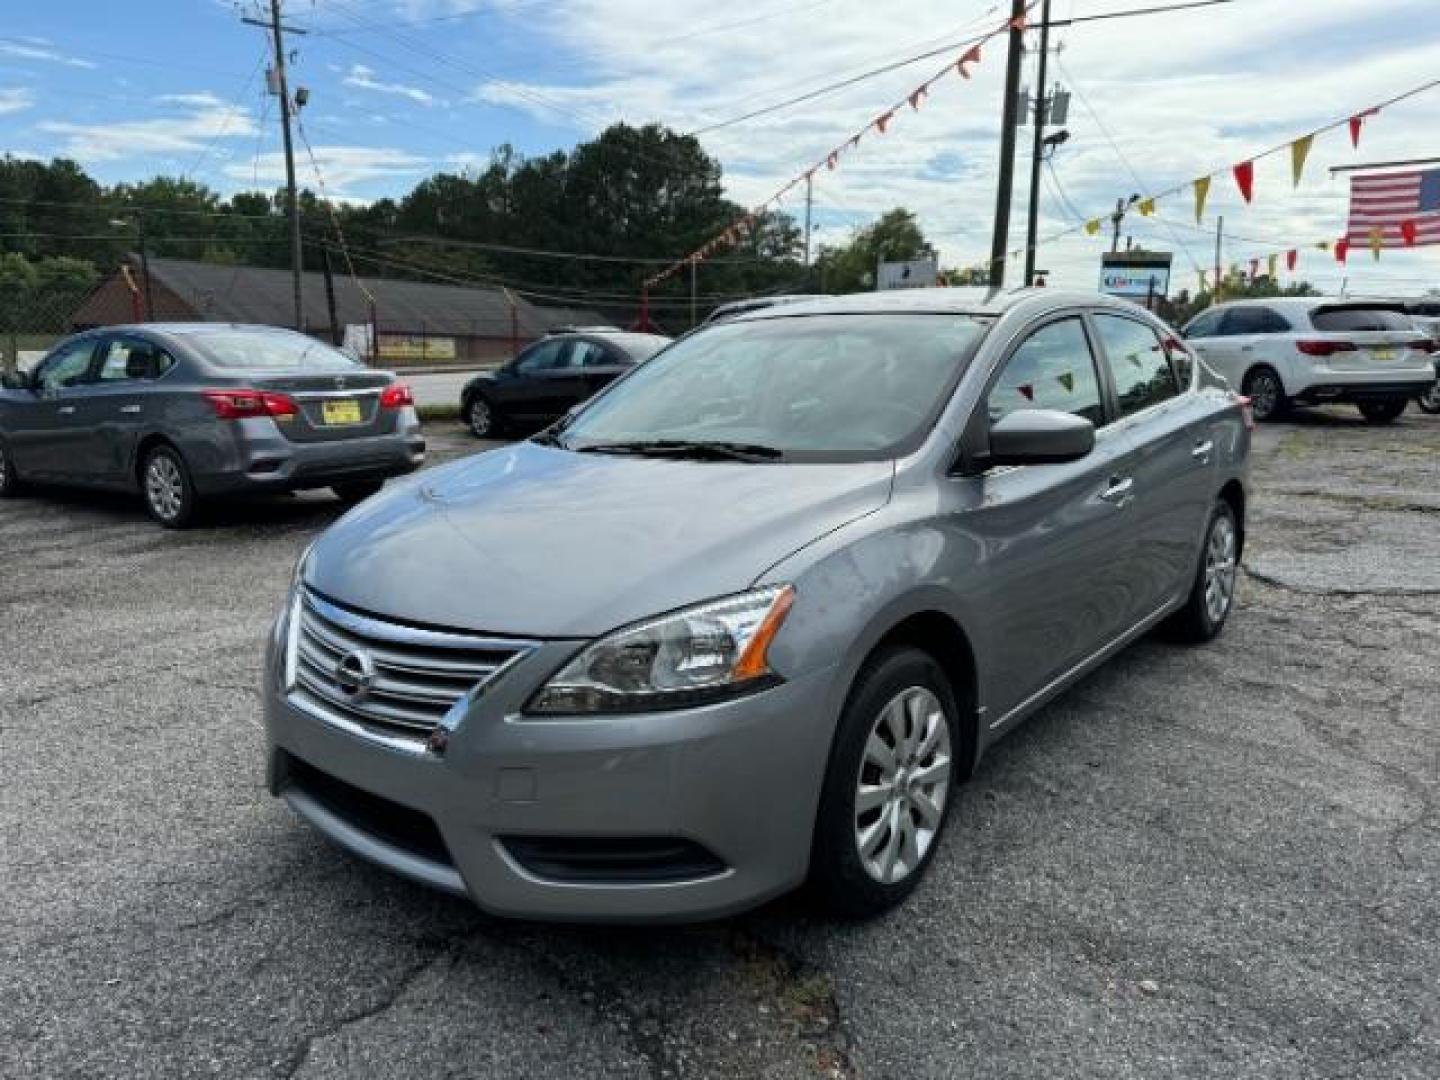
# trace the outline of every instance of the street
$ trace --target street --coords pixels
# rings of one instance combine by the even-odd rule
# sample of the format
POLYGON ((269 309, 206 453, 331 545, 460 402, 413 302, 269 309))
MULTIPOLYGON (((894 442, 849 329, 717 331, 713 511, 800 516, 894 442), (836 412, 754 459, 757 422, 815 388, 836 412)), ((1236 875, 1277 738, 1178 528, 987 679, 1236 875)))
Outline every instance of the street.
MULTIPOLYGON (((1440 1074, 1440 717, 1434 663, 1440 652, 1440 420, 1410 412, 1393 428, 1372 428, 1338 408, 1258 431, 1253 510, 1239 607, 1218 641, 1193 651, 1146 639, 1054 703, 991 753, 964 789, 932 872, 904 907, 869 925, 820 921, 795 897, 734 920, 689 928, 613 929, 501 923, 335 850, 263 790, 257 668, 263 639, 302 546, 339 513, 319 494, 232 504, 188 534, 157 530, 134 499, 48 491, 0 507, 5 550, 0 706, 0 880, 0 1076, 783 1077, 1433 1077, 1440 1074)), ((454 423, 430 426, 434 461, 479 449, 454 423)))

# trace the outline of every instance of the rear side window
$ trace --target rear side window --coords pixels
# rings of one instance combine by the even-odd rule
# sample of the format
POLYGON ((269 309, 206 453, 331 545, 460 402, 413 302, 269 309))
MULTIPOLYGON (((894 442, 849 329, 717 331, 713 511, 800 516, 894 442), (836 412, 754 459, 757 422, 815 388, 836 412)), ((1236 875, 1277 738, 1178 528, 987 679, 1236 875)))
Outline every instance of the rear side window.
POLYGON ((1284 318, 1272 309, 1258 306, 1244 306, 1226 309, 1222 325, 1222 334, 1226 336, 1283 333, 1291 332, 1292 328, 1284 318))
POLYGON ((1397 311, 1380 308, 1352 307, 1316 308, 1311 314, 1311 321, 1316 330, 1329 332, 1380 331, 1412 331, 1415 327, 1407 315, 1397 311))
POLYGON ((1096 313, 1094 320, 1115 386, 1121 416, 1127 416, 1177 396, 1182 389, 1161 338, 1150 326, 1128 318, 1096 313))
POLYGON ((1010 356, 989 393, 987 407, 990 420, 994 422, 1013 412, 1028 409, 1052 409, 1085 417, 1098 427, 1104 422, 1095 364, 1081 320, 1073 317, 1047 324, 1030 335, 1010 356))

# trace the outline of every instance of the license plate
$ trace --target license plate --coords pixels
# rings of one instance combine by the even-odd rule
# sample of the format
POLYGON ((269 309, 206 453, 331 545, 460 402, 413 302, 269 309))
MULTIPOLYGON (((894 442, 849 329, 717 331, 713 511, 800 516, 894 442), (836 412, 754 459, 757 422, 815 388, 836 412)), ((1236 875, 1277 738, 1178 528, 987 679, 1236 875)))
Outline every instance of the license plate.
POLYGON ((1395 349, 1388 347, 1377 347, 1370 350, 1373 359, 1379 361, 1390 361, 1395 359, 1396 353, 1395 349))
POLYGON ((337 425, 356 424, 362 422, 362 417, 359 402, 352 400, 322 402, 322 420, 327 425, 337 425))

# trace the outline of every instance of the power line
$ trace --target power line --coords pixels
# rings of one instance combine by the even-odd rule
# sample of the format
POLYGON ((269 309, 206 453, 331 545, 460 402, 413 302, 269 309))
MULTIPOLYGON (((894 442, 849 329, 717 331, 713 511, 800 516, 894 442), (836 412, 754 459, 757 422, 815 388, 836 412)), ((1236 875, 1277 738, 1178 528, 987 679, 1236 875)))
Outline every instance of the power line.
POLYGON ((1190 0, 1190 2, 1161 5, 1146 8, 1098 13, 1085 16, 1078 16, 1063 20, 1051 22, 1052 28, 1129 17, 1171 13, 1191 9, 1207 7, 1234 2, 1234 0, 1190 0))

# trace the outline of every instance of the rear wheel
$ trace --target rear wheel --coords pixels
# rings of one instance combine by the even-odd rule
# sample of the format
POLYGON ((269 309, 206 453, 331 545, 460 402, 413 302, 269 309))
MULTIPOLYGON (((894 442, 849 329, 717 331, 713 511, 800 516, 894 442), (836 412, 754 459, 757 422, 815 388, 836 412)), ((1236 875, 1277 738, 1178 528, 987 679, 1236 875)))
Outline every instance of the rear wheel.
POLYGON ((957 705, 949 679, 931 656, 913 647, 887 648, 868 661, 858 677, 843 711, 824 783, 812 848, 810 886, 825 907, 838 914, 853 917, 872 917, 900 903, 913 890, 934 856, 953 799, 955 750, 960 746, 957 705))
POLYGON ((1165 628, 1174 639, 1191 643, 1202 643, 1216 637, 1223 627, 1233 604, 1238 574, 1239 544, 1239 530, 1234 511, 1228 502, 1220 498, 1212 510, 1195 579, 1185 605, 1167 621, 1165 628))
POLYGON ((349 505, 358 503, 378 493, 384 486, 384 480, 356 481, 333 485, 332 490, 342 503, 349 505))
POLYGON ((1440 377, 1426 391, 1417 397, 1416 402, 1418 407, 1427 414, 1440 414, 1440 377))
POLYGON ((1361 402, 1356 406, 1362 415, 1370 424, 1387 424, 1392 422, 1404 412, 1408 404, 1408 400, 1403 397, 1388 398, 1361 402))
POLYGON ((1268 367, 1257 367, 1247 374, 1243 386, 1243 392, 1250 398, 1253 417, 1258 422, 1266 422, 1278 419, 1287 412, 1290 404, 1279 376, 1274 370, 1268 367))
POLYGON ((482 439, 491 439, 499 435, 502 427, 501 418, 485 396, 477 393, 470 400, 465 409, 465 420, 473 435, 482 439))
POLYGON ((170 446, 159 446, 149 452, 142 467, 142 490, 147 510, 152 518, 164 527, 176 529, 184 528, 193 522, 198 506, 198 500, 188 468, 180 454, 170 446))
POLYGON ((21 492, 21 482, 5 444, 0 441, 0 498, 13 497, 21 492))

